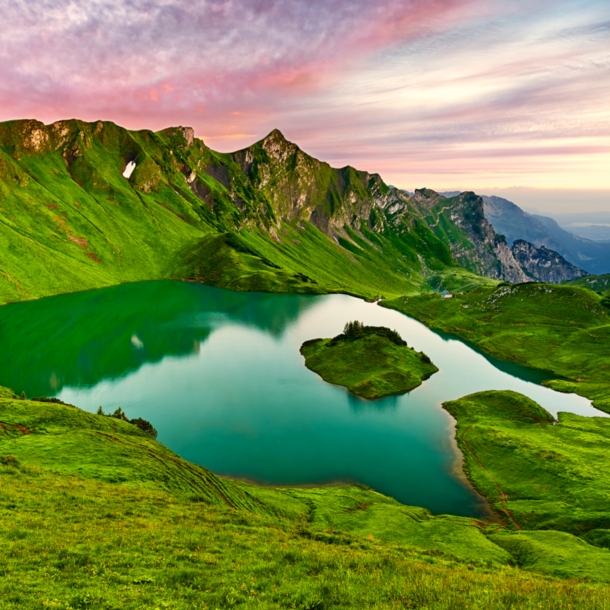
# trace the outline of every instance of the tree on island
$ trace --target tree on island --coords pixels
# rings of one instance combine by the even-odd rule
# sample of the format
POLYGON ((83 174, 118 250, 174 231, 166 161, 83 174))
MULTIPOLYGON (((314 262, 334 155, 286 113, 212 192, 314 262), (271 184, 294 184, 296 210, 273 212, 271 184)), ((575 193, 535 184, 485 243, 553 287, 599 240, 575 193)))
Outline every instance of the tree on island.
POLYGON ((335 343, 342 340, 347 341, 355 341, 367 335, 375 335, 387 338, 395 344, 402 347, 406 347, 407 343, 402 338, 397 331, 385 327, 373 326, 366 326, 358 320, 346 323, 342 334, 332 339, 335 343))

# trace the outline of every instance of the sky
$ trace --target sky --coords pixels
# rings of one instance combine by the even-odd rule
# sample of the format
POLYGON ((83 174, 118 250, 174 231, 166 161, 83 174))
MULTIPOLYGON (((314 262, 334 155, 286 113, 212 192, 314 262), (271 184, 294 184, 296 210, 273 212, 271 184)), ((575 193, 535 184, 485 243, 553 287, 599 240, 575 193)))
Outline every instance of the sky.
POLYGON ((610 1, 604 0, 271 0, 0 0, 3 28, 0 37, 0 120, 35 118, 48 123, 59 119, 110 120, 132 129, 159 129, 172 125, 189 125, 211 147, 225 152, 244 148, 276 128, 307 152, 338 167, 349 165, 381 174, 386 182, 405 189, 467 190, 504 196, 525 207, 555 212, 610 210, 610 1))

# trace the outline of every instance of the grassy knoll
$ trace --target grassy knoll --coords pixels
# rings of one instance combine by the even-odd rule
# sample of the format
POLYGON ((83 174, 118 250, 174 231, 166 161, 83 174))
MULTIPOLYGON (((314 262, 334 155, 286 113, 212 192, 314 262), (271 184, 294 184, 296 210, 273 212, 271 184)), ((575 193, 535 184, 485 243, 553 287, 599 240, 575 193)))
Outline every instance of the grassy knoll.
POLYGON ((404 297, 384 302, 383 306, 399 310, 423 322, 428 326, 454 334, 474 343, 493 356, 550 372, 561 378, 547 383, 553 388, 561 391, 577 393, 592 399, 596 407, 610 412, 610 368, 608 364, 608 346, 610 342, 610 310, 602 304, 603 297, 589 290, 578 287, 531 283, 515 285, 502 284, 496 287, 481 287, 469 292, 455 294, 453 299, 441 299, 439 295, 429 294, 412 297, 404 297))
MULTIPOLYGON (((525 529, 551 529, 578 534, 588 533, 588 540, 602 540, 610 526, 610 464, 606 456, 610 439, 610 420, 606 418, 590 418, 560 412, 558 421, 529 398, 510 391, 491 391, 471 395, 443 405, 457 419, 457 440, 465 458, 465 470, 477 489, 486 497, 508 524, 525 529)), ((554 545, 552 536, 537 535, 532 539, 528 534, 523 540, 517 539, 509 544, 519 545, 554 545)))
POLYGON ((610 296, 610 274, 603 274, 605 275, 593 276, 587 276, 573 280, 564 283, 564 285, 577 286, 588 288, 593 291, 601 293, 605 296, 610 296))
MULTIPOLYGON (((111 608, 314 608, 399 607, 451 609, 460 608, 601 608, 610 603, 610 586, 590 582, 557 579, 512 567, 514 556, 494 540, 498 526, 488 527, 472 519, 444 516, 434 517, 422 509, 403 506, 370 490, 353 487, 332 487, 321 489, 284 489, 260 488, 220 479, 206 470, 185 462, 131 424, 64 405, 20 400, 4 389, 0 401, 0 533, 3 551, 0 561, 0 596, 3 608, 111 608)), ((593 568, 583 575, 596 580, 593 568)))
POLYGON ((364 326, 358 322, 353 322, 346 325, 344 333, 332 339, 316 339, 304 342, 300 351, 304 355, 306 366, 318 374, 327 382, 344 386, 352 393, 367 399, 376 399, 395 394, 405 393, 417 387, 438 370, 426 355, 415 351, 406 344, 396 332, 386 328, 364 326))

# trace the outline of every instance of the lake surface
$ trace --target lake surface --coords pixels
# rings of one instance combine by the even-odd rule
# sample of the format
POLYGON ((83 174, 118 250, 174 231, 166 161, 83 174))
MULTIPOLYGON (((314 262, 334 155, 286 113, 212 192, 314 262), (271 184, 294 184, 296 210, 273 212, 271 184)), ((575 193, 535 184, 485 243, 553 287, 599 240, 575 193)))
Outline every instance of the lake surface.
POLYGON ((316 296, 239 293, 196 284, 166 281, 137 283, 0 307, 0 384, 31 396, 54 396, 92 412, 102 405, 107 413, 121 406, 129 417, 144 417, 158 429, 158 439, 186 459, 205 466, 216 473, 274 485, 308 485, 341 482, 359 482, 408 504, 427 507, 435 513, 481 516, 486 512, 485 504, 461 477, 461 456, 455 445, 452 418, 440 407, 441 403, 476 391, 512 389, 531 397, 552 413, 567 411, 588 415, 602 415, 583 397, 558 393, 539 385, 548 375, 487 358, 457 339, 434 332, 402 314, 344 295, 316 296), (369 402, 350 395, 343 388, 330 385, 306 368, 298 349, 304 340, 338 335, 347 321, 355 320, 396 329, 411 346, 428 354, 441 371, 406 395, 369 402))

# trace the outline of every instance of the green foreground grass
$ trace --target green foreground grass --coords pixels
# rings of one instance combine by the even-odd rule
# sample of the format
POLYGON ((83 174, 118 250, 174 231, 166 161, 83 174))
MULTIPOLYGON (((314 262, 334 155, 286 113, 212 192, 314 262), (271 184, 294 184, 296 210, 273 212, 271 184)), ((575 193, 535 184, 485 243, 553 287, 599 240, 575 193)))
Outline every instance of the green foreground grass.
POLYGON ((205 469, 187 463, 131 424, 111 418, 90 414, 70 406, 19 400, 6 390, 0 400, 0 537, 4 549, 0 560, 0 596, 2 608, 319 608, 572 608, 604 608, 610 604, 610 587, 596 582, 603 562, 595 553, 609 553, 565 533, 572 543, 562 545, 564 556, 574 544, 583 544, 591 563, 583 570, 571 555, 561 566, 532 564, 532 573, 517 567, 523 551, 514 552, 523 534, 462 517, 434 516, 424 509, 404 506, 373 491, 356 487, 297 489, 261 488, 218 478, 205 469), (579 580, 560 580, 551 575, 586 577, 579 580))
POLYGON ((416 352, 403 341, 404 345, 398 343, 385 336, 372 332, 349 340, 344 334, 332 339, 316 339, 304 342, 300 350, 305 358, 305 365, 318 374, 327 382, 346 387, 352 393, 367 399, 376 399, 391 395, 408 392, 422 384, 423 381, 439 370, 425 354, 416 352))

